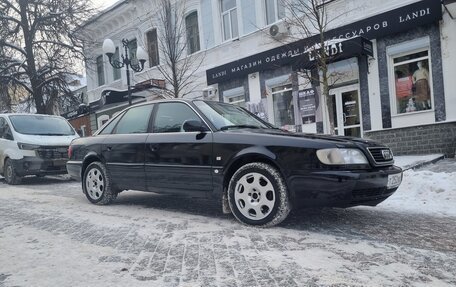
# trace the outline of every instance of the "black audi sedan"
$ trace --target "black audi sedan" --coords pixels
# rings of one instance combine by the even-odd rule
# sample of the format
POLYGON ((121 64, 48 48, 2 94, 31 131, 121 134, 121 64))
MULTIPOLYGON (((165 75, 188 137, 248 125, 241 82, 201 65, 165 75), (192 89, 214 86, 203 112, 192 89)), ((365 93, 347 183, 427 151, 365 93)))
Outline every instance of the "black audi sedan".
POLYGON ((107 123, 91 137, 74 139, 69 148, 68 173, 74 178, 82 181, 83 192, 91 203, 102 205, 111 203, 122 190, 136 190, 193 197, 209 197, 216 198, 225 212, 231 212, 242 223, 260 226, 273 226, 284 220, 292 208, 324 206, 347 207, 359 205, 375 206, 394 193, 402 181, 402 170, 394 165, 392 152, 388 147, 365 139, 313 134, 293 133, 276 128, 240 107, 224 103, 199 100, 165 100, 156 102, 149 102, 127 108, 107 123))

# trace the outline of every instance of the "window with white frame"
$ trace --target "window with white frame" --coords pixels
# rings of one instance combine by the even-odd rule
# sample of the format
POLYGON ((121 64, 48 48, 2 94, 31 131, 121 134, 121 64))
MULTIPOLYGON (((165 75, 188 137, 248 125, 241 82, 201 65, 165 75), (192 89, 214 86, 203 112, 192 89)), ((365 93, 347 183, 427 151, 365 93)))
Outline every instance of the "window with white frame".
POLYGON ((86 127, 85 125, 81 125, 80 128, 81 133, 80 135, 81 137, 85 137, 86 135, 86 127))
POLYGON ((239 87, 228 90, 223 91, 224 102, 236 105, 243 107, 245 107, 245 92, 243 87, 239 87))
POLYGON ((221 14, 222 25, 223 39, 225 41, 233 38, 237 38, 239 36, 237 15, 236 0, 220 0, 221 14))
MULTIPOLYGON (((113 73, 113 79, 114 81, 120 79, 121 77, 121 70, 113 67, 112 69, 113 73)), ((120 60, 120 58, 119 47, 116 47, 115 52, 113 56, 113 60, 119 62, 120 60)))
POLYGON ((276 22, 281 19, 285 17, 285 7, 283 1, 284 0, 264 0, 265 4, 265 12, 266 24, 268 25, 276 22))
POLYGON ((98 85, 99 86, 101 86, 105 84, 104 68, 103 59, 103 55, 101 55, 96 58, 97 75, 98 85))
POLYGON ((420 39, 419 40, 407 43, 402 46, 397 46, 388 50, 390 67, 390 84, 392 92, 392 108, 393 114, 399 115, 400 114, 429 110, 433 109, 432 78, 430 52, 428 39, 420 39))
POLYGON ((198 27, 198 15, 196 11, 195 11, 191 13, 185 18, 187 35, 187 44, 188 54, 192 54, 200 50, 199 28, 198 27))

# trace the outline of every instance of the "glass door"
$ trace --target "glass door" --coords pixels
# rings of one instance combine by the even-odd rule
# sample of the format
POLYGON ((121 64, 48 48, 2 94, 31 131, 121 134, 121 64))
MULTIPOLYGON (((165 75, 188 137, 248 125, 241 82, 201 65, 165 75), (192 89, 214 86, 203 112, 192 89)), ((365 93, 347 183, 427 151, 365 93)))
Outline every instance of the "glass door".
POLYGON ((335 134, 346 136, 361 137, 361 117, 358 85, 349 86, 331 90, 330 95, 332 98, 332 102, 328 103, 329 107, 329 112, 332 113, 334 120, 334 124, 335 134))
POLYGON ((292 92, 292 88, 291 84, 281 86, 272 88, 272 93, 270 99, 272 104, 271 108, 273 117, 271 120, 274 125, 285 129, 289 129, 295 125, 294 109, 292 92))

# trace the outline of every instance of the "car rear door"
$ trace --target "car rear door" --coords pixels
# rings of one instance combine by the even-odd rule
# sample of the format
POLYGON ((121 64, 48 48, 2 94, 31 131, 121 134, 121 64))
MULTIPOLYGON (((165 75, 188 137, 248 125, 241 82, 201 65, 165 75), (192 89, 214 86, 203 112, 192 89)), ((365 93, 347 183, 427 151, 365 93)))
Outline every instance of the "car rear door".
POLYGON ((196 196, 206 196, 208 192, 212 191, 212 177, 211 173, 212 165, 212 141, 213 137, 211 131, 205 132, 185 132, 183 129, 184 122, 190 120, 203 122, 194 110, 186 102, 165 102, 156 104, 153 116, 153 132, 147 136, 145 154, 145 163, 146 181, 148 190, 161 193, 175 193, 196 196))
POLYGON ((144 167, 145 151, 145 145, 150 118, 153 108, 152 104, 134 107, 126 111, 113 130, 111 134, 107 135, 102 146, 102 153, 111 176, 113 184, 120 189, 127 189, 146 190, 144 167))

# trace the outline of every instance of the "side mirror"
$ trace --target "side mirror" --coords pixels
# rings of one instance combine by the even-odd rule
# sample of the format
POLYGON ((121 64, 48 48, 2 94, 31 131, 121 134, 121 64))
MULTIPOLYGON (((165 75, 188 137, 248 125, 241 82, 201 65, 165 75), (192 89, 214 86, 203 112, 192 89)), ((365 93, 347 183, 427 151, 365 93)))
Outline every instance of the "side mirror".
POLYGON ((185 132, 204 132, 208 131, 208 129, 205 125, 205 124, 198 120, 186 120, 183 124, 183 126, 182 127, 185 132))

